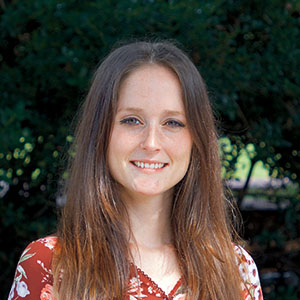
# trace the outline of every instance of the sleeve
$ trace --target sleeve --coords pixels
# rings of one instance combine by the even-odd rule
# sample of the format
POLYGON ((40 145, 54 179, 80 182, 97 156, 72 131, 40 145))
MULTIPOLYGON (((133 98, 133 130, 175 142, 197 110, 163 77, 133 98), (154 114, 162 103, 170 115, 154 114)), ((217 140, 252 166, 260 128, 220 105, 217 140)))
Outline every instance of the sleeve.
POLYGON ((254 261, 247 251, 240 246, 235 246, 235 251, 237 255, 238 259, 238 265, 240 274, 243 280, 242 289, 243 299, 248 300, 263 300, 263 296, 259 276, 258 271, 256 265, 254 261))
POLYGON ((55 237, 46 237, 33 242, 28 245, 23 252, 17 265, 14 280, 9 295, 8 300, 24 299, 25 300, 55 300, 53 296, 53 279, 51 267, 53 252, 57 238, 55 237))

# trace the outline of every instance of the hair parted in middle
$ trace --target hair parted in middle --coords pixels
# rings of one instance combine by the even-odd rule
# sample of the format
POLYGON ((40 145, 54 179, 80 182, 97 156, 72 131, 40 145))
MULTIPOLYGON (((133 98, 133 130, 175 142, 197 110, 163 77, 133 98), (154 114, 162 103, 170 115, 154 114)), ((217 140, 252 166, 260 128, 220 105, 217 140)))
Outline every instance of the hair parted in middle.
POLYGON ((82 106, 73 144, 76 154, 69 162, 69 178, 65 186, 66 204, 63 210, 58 229, 59 246, 56 252, 54 263, 54 286, 58 299, 73 300, 78 299, 124 299, 129 273, 130 252, 128 239, 129 221, 125 206, 118 194, 118 185, 110 174, 107 157, 108 147, 114 119, 118 104, 118 93, 125 78, 140 67, 153 64, 164 66, 176 74, 180 82, 187 123, 193 142, 190 164, 185 177, 174 187, 174 196, 171 216, 174 244, 187 294, 192 299, 211 299, 216 300, 241 299, 241 279, 238 271, 235 254, 233 249, 234 231, 231 225, 227 203, 223 193, 217 137, 213 113, 208 97, 205 84, 197 69, 185 53, 172 43, 164 42, 136 42, 124 45, 112 51, 95 72, 89 92, 82 106), (63 269, 63 280, 59 283, 60 269, 63 269))

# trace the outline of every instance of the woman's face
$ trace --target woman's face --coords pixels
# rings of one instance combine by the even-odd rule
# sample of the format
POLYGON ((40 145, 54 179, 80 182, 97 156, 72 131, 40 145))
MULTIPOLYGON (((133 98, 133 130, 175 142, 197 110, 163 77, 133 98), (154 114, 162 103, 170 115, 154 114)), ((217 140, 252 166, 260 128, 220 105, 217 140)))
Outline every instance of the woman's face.
POLYGON ((122 83, 119 93, 117 112, 114 121, 108 149, 108 159, 110 171, 115 180, 121 185, 121 192, 148 195, 163 195, 171 190, 184 176, 189 165, 192 145, 192 139, 187 125, 180 83, 175 74, 167 68, 159 65, 145 65, 132 72, 122 83))

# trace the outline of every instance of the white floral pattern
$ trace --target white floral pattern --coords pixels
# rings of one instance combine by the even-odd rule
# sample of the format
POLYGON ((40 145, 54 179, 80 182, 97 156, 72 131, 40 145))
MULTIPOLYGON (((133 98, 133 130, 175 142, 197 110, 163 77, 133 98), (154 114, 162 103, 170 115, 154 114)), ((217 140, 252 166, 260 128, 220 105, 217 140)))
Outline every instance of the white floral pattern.
POLYGON ((244 299, 247 300, 255 299, 256 300, 261 300, 263 299, 258 272, 256 265, 254 261, 250 255, 241 247, 239 246, 235 246, 235 251, 239 259, 238 260, 239 270, 244 283, 242 287, 244 299))
POLYGON ((16 289, 18 296, 19 296, 23 298, 27 296, 27 295, 31 293, 28 290, 27 284, 23 281, 19 281, 18 280, 16 289))

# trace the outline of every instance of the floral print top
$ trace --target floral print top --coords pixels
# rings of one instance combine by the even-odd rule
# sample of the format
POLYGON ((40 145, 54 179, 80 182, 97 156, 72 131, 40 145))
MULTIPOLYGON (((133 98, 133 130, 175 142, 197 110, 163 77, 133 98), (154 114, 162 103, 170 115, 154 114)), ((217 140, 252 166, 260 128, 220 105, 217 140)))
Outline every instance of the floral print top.
MULTIPOLYGON (((55 300, 53 293, 53 278, 51 268, 53 250, 57 241, 57 237, 53 236, 49 236, 40 239, 29 244, 22 254, 18 263, 13 283, 9 295, 8 300, 24 299, 25 300, 55 300)), ((127 293, 125 300, 135 300, 139 299, 154 300, 184 300, 185 297, 180 278, 172 290, 168 295, 148 276, 140 269, 131 264, 130 269, 130 275, 127 293)), ((244 300, 263 300, 257 268, 251 256, 241 247, 235 246, 235 251, 240 259, 236 261, 245 284, 242 292, 244 300)))

